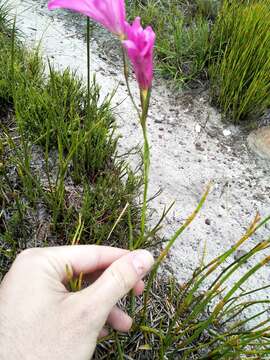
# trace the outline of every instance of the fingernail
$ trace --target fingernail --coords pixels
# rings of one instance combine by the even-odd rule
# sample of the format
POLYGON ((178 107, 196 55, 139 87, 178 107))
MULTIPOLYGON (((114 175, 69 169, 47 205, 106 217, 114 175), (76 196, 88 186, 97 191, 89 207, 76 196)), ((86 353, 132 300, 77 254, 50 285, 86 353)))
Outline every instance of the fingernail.
POLYGON ((137 250, 132 253, 132 259, 133 265, 138 275, 140 276, 144 275, 150 270, 154 263, 154 261, 153 257, 150 252, 149 252, 145 250, 137 250))

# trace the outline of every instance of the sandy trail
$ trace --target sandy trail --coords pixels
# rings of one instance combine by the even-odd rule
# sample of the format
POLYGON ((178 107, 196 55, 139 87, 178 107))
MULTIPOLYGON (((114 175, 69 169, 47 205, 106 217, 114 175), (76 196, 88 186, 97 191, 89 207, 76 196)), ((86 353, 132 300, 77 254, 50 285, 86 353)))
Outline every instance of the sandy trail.
MULTIPOLYGON (((207 251, 206 258, 210 259, 228 248, 244 233, 245 229, 258 210, 262 216, 270 214, 270 205, 269 194, 270 190, 269 175, 270 164, 260 159, 248 150, 246 135, 240 128, 223 124, 219 113, 207 103, 207 95, 193 96, 188 94, 174 93, 164 84, 156 82, 154 84, 148 128, 152 151, 151 166, 150 195, 162 188, 162 194, 152 202, 151 207, 157 212, 152 221, 158 218, 164 206, 175 200, 175 206, 168 217, 161 233, 167 239, 173 232, 194 209, 210 179, 214 184, 213 189, 203 210, 193 224, 176 243, 171 253, 169 264, 180 282, 186 280, 198 264, 206 241, 207 251)), ((86 77, 86 46, 82 39, 77 36, 75 27, 71 26, 67 29, 63 21, 54 14, 48 12, 39 2, 28 0, 13 0, 17 15, 17 26, 25 35, 27 46, 35 46, 42 40, 41 48, 45 58, 50 59, 56 67, 76 70, 79 76, 86 77)), ((93 40, 91 61, 92 72, 96 74, 97 82, 101 85, 103 97, 119 86, 113 101, 114 105, 118 105, 115 112, 121 138, 119 146, 119 152, 125 152, 141 141, 141 134, 135 112, 128 98, 120 69, 109 61, 100 57, 98 44, 93 40)), ((270 282, 270 267, 265 267, 250 282, 249 287, 270 282)), ((269 235, 270 225, 258 233, 236 256, 240 256, 259 240, 269 235)), ((137 86, 134 79, 131 83, 132 92, 137 94, 137 86)), ((241 271, 247 270, 251 265, 245 265, 241 271)), ((133 165, 137 160, 129 158, 133 165)), ((102 50, 106 53, 106 48, 102 50)))

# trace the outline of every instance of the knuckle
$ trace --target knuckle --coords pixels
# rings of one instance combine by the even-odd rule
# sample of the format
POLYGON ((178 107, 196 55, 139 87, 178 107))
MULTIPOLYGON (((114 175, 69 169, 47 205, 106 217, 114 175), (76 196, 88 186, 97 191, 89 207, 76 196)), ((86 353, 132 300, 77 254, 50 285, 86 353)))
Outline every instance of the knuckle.
POLYGON ((27 261, 32 261, 36 258, 40 256, 41 249, 35 248, 32 248, 24 250, 19 254, 18 254, 16 258, 16 262, 27 261))
POLYGON ((32 257, 36 255, 38 252, 39 254, 40 249, 34 248, 28 248, 30 249, 26 249, 21 252, 18 256, 21 257, 27 257, 31 256, 32 257))

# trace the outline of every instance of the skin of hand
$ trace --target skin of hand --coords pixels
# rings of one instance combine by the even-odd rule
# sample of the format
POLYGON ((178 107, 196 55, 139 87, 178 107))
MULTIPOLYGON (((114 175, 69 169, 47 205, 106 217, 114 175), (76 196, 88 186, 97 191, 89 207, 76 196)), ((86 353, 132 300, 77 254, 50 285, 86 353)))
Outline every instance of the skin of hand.
POLYGON ((121 331, 128 331, 132 324, 132 319, 116 306, 117 302, 133 288, 136 295, 142 293, 144 285, 142 279, 150 270, 154 261, 152 255, 145 250, 138 250, 131 252, 121 249, 103 246, 87 245, 80 245, 24 250, 16 259, 0 285, 0 360, 90 360, 94 352, 98 337, 106 333, 104 326, 106 323, 115 329, 121 331), (79 292, 69 292, 65 285, 67 281, 66 266, 72 269, 75 277, 82 273, 96 280, 79 292))

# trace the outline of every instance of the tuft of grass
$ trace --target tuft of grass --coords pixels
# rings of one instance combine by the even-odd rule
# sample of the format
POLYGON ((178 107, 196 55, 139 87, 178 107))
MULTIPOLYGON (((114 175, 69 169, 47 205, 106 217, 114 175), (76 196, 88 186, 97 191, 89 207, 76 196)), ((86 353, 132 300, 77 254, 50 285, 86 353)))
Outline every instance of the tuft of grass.
POLYGON ((186 26, 183 17, 179 17, 173 20, 172 27, 172 35, 170 39, 160 38, 159 44, 157 47, 158 57, 162 63, 161 72, 165 77, 168 73, 170 77, 183 83, 205 77, 203 74, 208 50, 208 44, 209 26, 207 21, 202 17, 197 17, 188 28, 186 26))
POLYGON ((269 0, 245 1, 241 2, 237 1, 228 1, 226 0, 213 29, 212 38, 212 47, 211 51, 212 57, 210 70, 211 90, 213 99, 221 108, 225 116, 232 119, 233 122, 238 123, 246 119, 257 118, 261 115, 270 104, 270 38, 269 25, 270 21, 269 0))
POLYGON ((209 20, 214 21, 217 16, 219 9, 220 5, 220 1, 218 0, 195 0, 196 10, 199 14, 200 14, 205 18, 209 20))
POLYGON ((10 11, 10 7, 7 1, 1 1, 0 4, 0 33, 10 36, 12 33, 12 27, 13 29, 12 20, 10 16, 9 17, 10 11))

